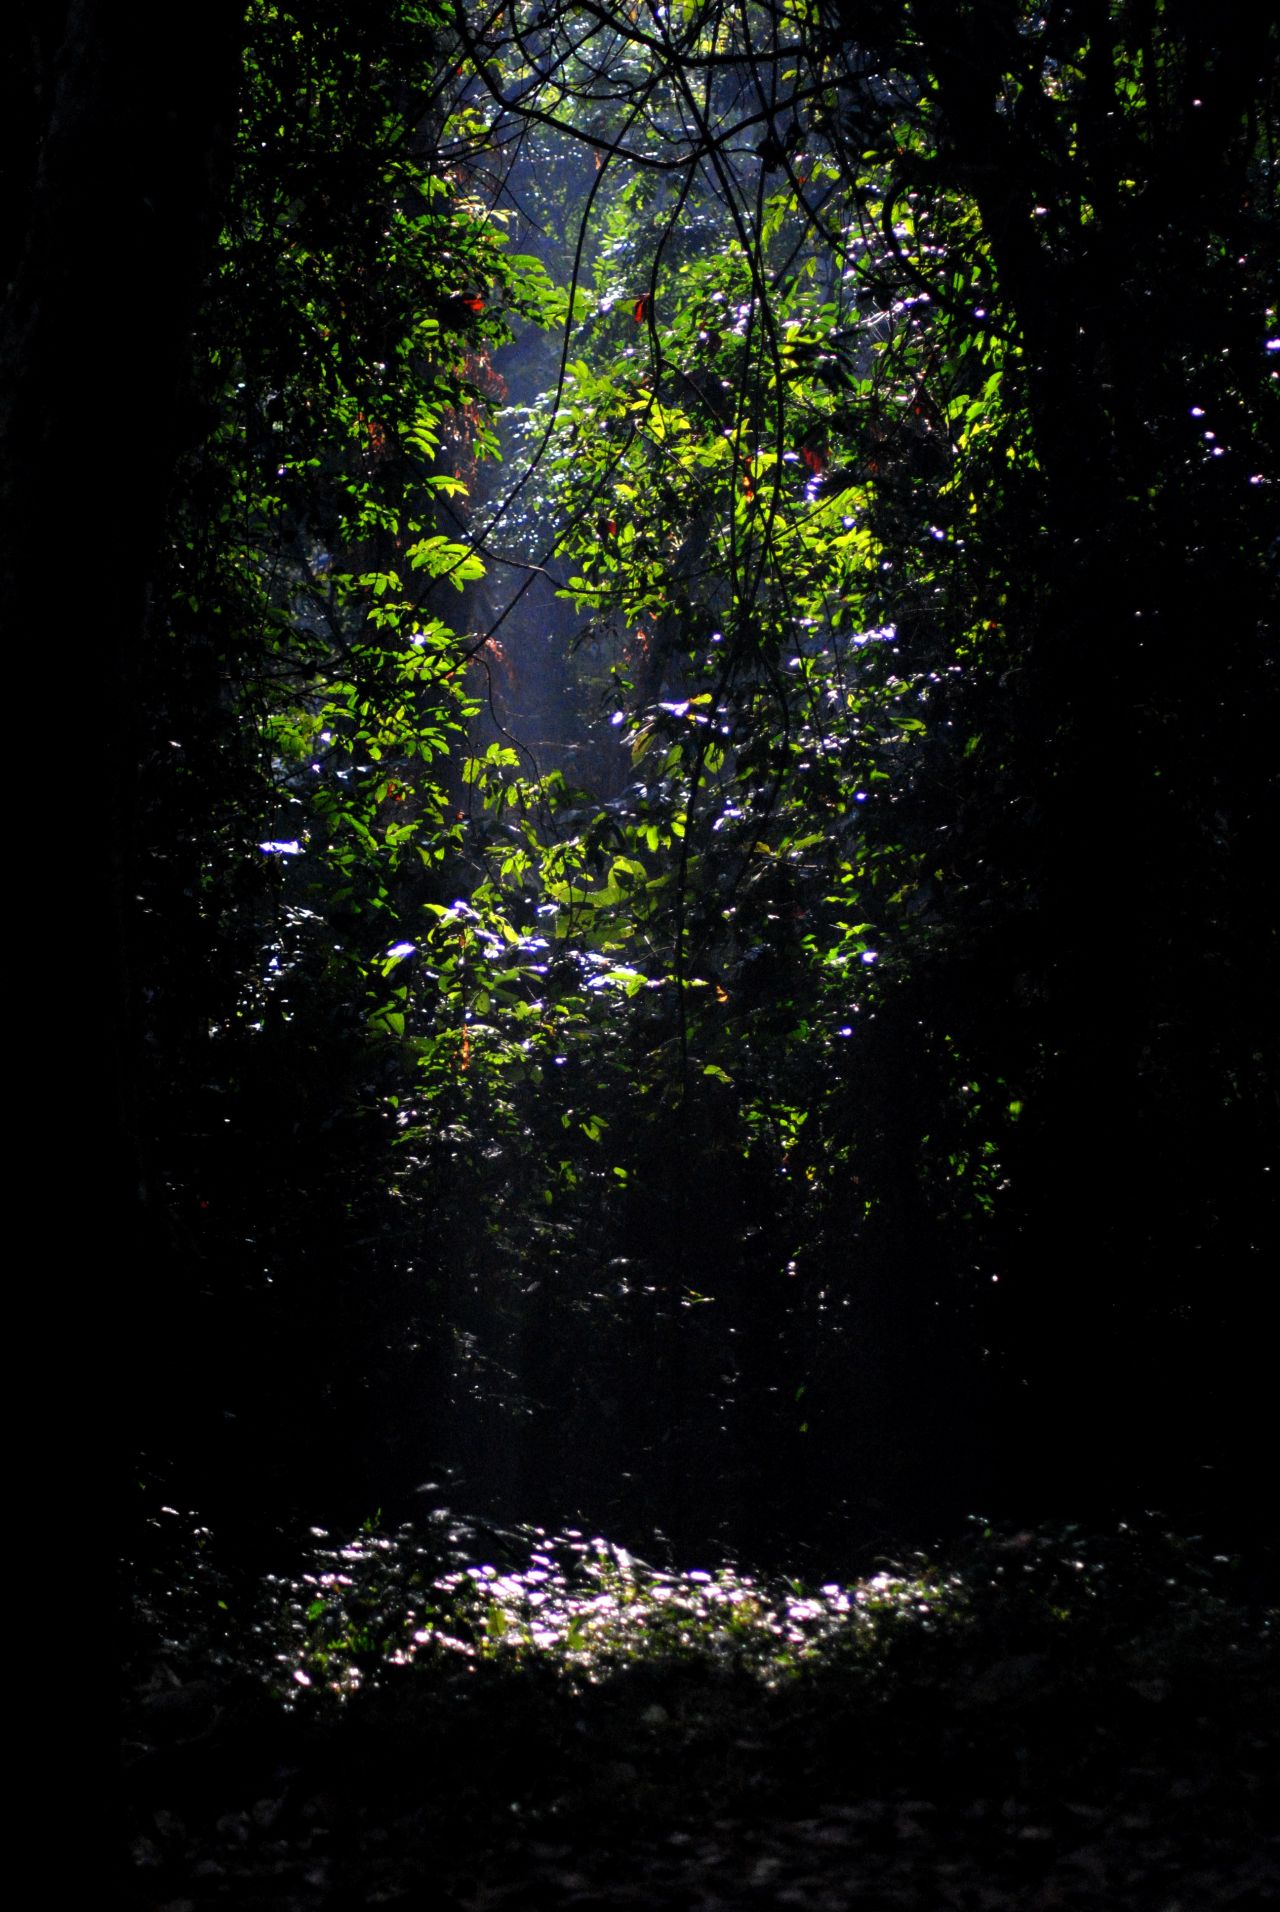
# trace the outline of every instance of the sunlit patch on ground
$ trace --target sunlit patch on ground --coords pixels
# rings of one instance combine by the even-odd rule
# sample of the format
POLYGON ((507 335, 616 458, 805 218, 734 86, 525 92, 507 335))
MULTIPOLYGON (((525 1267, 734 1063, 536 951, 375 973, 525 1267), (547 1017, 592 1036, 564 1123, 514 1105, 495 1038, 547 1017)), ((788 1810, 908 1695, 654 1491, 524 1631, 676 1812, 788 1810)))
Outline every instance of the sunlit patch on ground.
POLYGON ((869 1903, 925 1908, 1259 1906, 1280 1902, 1275 1809, 1277 1686, 1273 1571, 1145 1523, 1104 1533, 975 1531, 938 1564, 914 1555, 846 1584, 804 1585, 728 1567, 665 1571, 601 1537, 491 1527, 451 1515, 393 1532, 296 1536, 282 1571, 266 1577, 218 1570, 209 1529, 170 1511, 155 1517, 156 1553, 129 1569, 139 1605, 126 1689, 125 1781, 133 1906, 251 1904, 307 1912, 335 1903, 432 1903, 540 1911, 550 1904, 814 1905, 841 1912, 869 1903))
POLYGON ((506 1535, 501 1564, 467 1563, 441 1571, 439 1549, 408 1527, 393 1537, 365 1533, 336 1548, 318 1536, 315 1569, 281 1590, 280 1616, 290 1639, 278 1662, 299 1687, 323 1684, 336 1694, 355 1691, 380 1669, 403 1667, 431 1654, 467 1660, 544 1658, 575 1680, 597 1681, 640 1659, 719 1661, 770 1685, 839 1644, 869 1646, 893 1622, 927 1626, 940 1614, 957 1620, 966 1602, 965 1581, 955 1572, 878 1573, 848 1586, 767 1581, 729 1567, 673 1573, 653 1567, 606 1539, 531 1530, 506 1535), (515 1561, 523 1538, 527 1556, 515 1561))

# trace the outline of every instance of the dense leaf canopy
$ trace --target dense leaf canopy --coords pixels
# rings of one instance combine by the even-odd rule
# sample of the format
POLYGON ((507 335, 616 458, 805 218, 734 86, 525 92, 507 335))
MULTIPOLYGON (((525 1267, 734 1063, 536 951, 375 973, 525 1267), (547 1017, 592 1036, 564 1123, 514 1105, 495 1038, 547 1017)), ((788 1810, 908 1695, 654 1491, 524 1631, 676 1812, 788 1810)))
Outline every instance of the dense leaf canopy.
MULTIPOLYGON (((1266 881, 1275 783, 1276 31, 1238 0, 1087 0, 505 5, 254 3, 246 14, 235 124, 208 105, 188 128, 184 274, 152 310, 170 430, 129 453, 168 527, 122 545, 107 625, 112 744, 106 873, 118 953, 102 998, 122 1062, 120 1185, 138 1186, 138 1439, 298 1497, 327 1430, 395 1491, 434 1457, 463 1463, 483 1494, 642 1501, 669 1522, 816 1520, 841 1503, 944 1506, 968 1495, 1183 1479, 1254 1437, 1249 1294, 1274 1247, 1274 887, 1266 881), (176 1334, 208 1350, 198 1386, 164 1358, 176 1334)), ((6 358, 20 394, 46 354, 53 267, 33 241, 18 279, 6 358)), ((59 476, 50 451, 11 526, 19 568, 59 476)), ((64 204, 47 160, 31 213, 56 233, 64 204)))

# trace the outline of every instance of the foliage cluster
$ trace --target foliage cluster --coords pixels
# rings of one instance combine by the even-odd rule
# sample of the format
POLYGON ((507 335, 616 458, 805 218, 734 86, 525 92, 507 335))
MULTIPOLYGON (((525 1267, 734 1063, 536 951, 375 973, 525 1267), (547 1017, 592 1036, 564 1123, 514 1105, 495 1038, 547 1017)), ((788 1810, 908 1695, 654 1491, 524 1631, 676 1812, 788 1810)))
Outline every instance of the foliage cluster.
POLYGON ((1089 1448, 1102 1473, 1122 1431, 1140 1480, 1215 1451, 1208 1424, 1227 1407, 1243 1289, 1274 1237, 1265 1116, 1277 1084, 1266 1028, 1275 913, 1261 893, 1274 680, 1274 36, 1254 15, 1162 4, 831 7, 385 6, 355 25, 302 2, 253 8, 227 217, 205 306, 191 399, 203 426, 175 487, 170 556, 148 633, 140 826, 153 1166, 178 1239, 206 1269, 227 1343, 364 1397, 407 1452, 425 1422, 513 1500, 571 1466, 582 1489, 644 1470, 656 1502, 696 1498, 690 1458, 712 1455, 729 1503, 812 1512, 853 1491, 852 1472, 954 1492, 936 1453, 981 1382, 1015 1474, 1031 1428, 1069 1470, 1089 1448), (550 578, 576 631, 565 671, 585 742, 555 763, 520 734, 521 603, 550 578), (528 365, 546 388, 503 420, 515 475, 494 479, 505 377, 528 365), (1106 1410, 1064 1436, 1066 1408, 1088 1378, 1106 1410), (1199 1369, 1204 1411, 1180 1412, 1199 1369))
MULTIPOLYGON (((385 1206, 408 997, 403 916, 426 907, 442 917, 468 829, 463 747, 479 704, 471 594, 483 571, 467 520, 477 461, 493 454, 494 352, 518 323, 550 324, 563 306, 536 259, 519 257, 475 178, 478 130, 452 76, 449 25, 440 11, 405 1, 354 25, 325 5, 251 8, 225 220, 199 326, 189 401, 198 439, 175 477, 166 568, 157 583, 145 644, 136 967, 146 984, 146 1168, 165 1229, 157 1286, 136 1297, 141 1332, 156 1349, 176 1331, 215 1339, 207 1375, 228 1403, 248 1362, 250 1400, 278 1361, 295 1360, 319 1397, 333 1380, 335 1340, 386 1335, 385 1308, 350 1267, 351 1242, 385 1206), (175 1249, 196 1263, 198 1292, 174 1295, 167 1263, 175 1249)), ((463 1044, 449 977, 467 958, 456 936, 435 991, 418 975, 412 991, 420 1048, 436 1043, 453 1074, 463 1044)))
POLYGON ((515 994, 551 1051, 513 1037, 509 993, 477 984, 471 1094, 492 1083, 488 1132, 514 1088, 500 1186, 533 1135, 534 1189, 561 1230, 623 1247, 659 1313, 720 1312, 703 1345, 743 1381, 750 1471, 842 1412, 867 1338, 903 1396, 891 1349, 910 1347, 919 1395, 956 1399, 945 1373, 982 1349, 1010 1428, 1030 1395, 1037 1437, 1049 1442, 1087 1374, 1108 1405, 1094 1430, 1071 1431, 1068 1464, 1135 1442, 1140 1472, 1211 1454, 1214 1440, 1179 1407, 1206 1364, 1221 1376, 1210 1417, 1239 1397, 1235 1327, 1274 1224, 1267 1122, 1277 1060, 1263 1033, 1277 925, 1254 880, 1264 855, 1275 659, 1270 497, 1275 484, 1274 36, 1232 14, 1208 28, 1195 9, 997 6, 953 12, 922 4, 851 20, 783 7, 672 13, 507 7, 463 31, 494 143, 579 140, 594 156, 585 211, 546 218, 574 311, 555 385, 521 420, 523 555, 553 568, 579 615, 578 684, 599 710, 596 778, 534 842, 521 817, 545 798, 498 749, 477 784, 494 819, 493 880, 474 894, 505 974, 530 927, 547 945, 515 994))

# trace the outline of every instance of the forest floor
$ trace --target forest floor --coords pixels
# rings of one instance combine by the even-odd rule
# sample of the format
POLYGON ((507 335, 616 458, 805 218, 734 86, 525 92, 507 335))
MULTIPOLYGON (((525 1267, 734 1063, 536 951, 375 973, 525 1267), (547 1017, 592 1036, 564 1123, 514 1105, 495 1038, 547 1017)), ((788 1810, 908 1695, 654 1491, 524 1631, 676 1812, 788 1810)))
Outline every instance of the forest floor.
POLYGON ((166 1514, 154 1553, 131 1562, 122 1777, 129 1906, 141 1912, 389 1906, 490 1909, 628 1907, 957 1908, 1141 1907, 1163 1912, 1280 1906, 1280 1716, 1274 1561, 1219 1554, 1151 1525, 1103 1534, 979 1532, 940 1561, 913 1556, 849 1586, 812 1588, 737 1573, 665 1575, 604 1542, 527 1531, 479 1540, 476 1530, 313 1539, 309 1555, 252 1592, 213 1565, 210 1537, 166 1514))

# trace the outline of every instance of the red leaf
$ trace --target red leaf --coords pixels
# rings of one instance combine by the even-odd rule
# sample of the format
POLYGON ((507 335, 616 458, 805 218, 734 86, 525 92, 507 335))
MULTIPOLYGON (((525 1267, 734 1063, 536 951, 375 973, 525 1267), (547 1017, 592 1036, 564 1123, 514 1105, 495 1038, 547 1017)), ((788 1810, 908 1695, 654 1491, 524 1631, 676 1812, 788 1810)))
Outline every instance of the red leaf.
POLYGON ((478 295, 464 295, 460 302, 476 315, 482 313, 484 309, 484 302, 482 297, 478 295))
POLYGON ((637 324, 644 322, 648 313, 651 298, 646 294, 636 301, 633 310, 633 318, 637 324))
POLYGON ((801 446, 801 455, 806 465, 815 475, 819 475, 825 470, 827 461, 825 453, 821 450, 806 446, 801 446))

